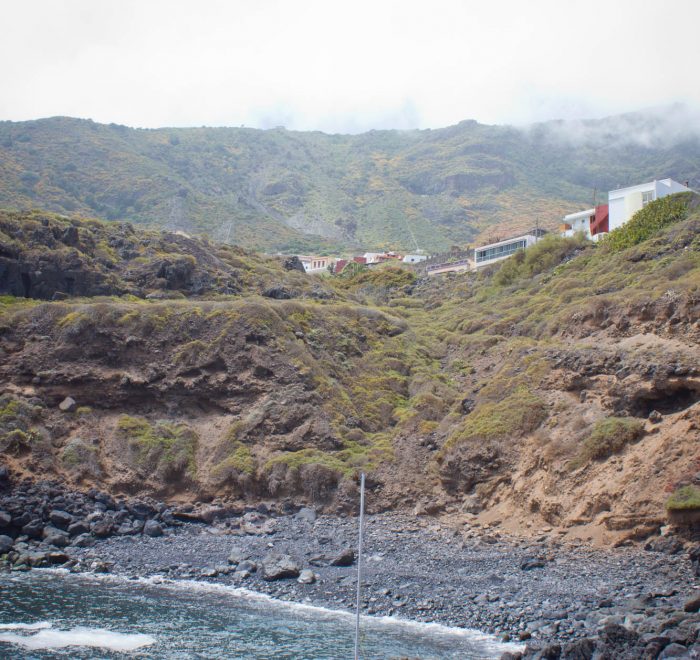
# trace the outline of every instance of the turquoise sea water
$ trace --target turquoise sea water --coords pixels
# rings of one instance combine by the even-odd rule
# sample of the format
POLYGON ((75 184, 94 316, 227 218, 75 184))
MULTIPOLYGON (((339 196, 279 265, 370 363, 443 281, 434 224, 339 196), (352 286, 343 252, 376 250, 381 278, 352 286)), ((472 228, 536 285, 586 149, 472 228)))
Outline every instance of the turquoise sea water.
MULTIPOLYGON (((0 574, 0 658, 106 658, 123 657, 160 658, 335 659, 353 657, 354 621, 350 615, 314 607, 283 603, 238 589, 195 582, 157 584, 153 582, 71 575, 50 571, 34 571, 27 574, 0 574)), ((484 635, 427 624, 415 624, 386 619, 378 620, 363 617, 361 641, 362 658, 399 658, 444 659, 497 658, 507 647, 484 635)))

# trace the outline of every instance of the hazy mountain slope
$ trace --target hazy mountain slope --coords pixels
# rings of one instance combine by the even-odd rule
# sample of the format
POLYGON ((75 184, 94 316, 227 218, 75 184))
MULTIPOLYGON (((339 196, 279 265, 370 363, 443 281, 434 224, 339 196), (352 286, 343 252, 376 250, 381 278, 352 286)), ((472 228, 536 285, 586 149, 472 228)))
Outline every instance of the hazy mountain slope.
POLYGON ((700 183, 700 143, 693 136, 665 135, 654 116, 634 115, 572 125, 555 121, 525 130, 466 122, 445 129, 418 131, 373 131, 359 135, 331 135, 288 131, 283 129, 207 128, 140 130, 67 118, 0 124, 0 206, 21 209, 39 207, 61 212, 128 220, 157 227, 207 233, 215 239, 264 250, 332 250, 356 246, 438 250, 488 235, 524 228, 537 222, 553 227, 564 212, 592 203, 594 187, 603 192, 617 185, 665 176, 700 183))

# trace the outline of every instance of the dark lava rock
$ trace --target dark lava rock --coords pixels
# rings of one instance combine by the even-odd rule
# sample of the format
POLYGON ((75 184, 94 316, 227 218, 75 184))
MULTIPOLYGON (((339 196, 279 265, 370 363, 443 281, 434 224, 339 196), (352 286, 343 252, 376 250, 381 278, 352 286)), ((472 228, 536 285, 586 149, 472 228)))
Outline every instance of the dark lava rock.
POLYGON ((49 516, 50 521, 57 527, 64 529, 68 527, 72 523, 74 519, 72 515, 64 511, 60 510, 53 510, 49 516))
POLYGON ((21 528, 22 534, 35 539, 41 538, 44 527, 43 523, 39 520, 33 520, 26 524, 21 528))
POLYGON ((164 531, 162 527, 157 521, 150 520, 145 523, 143 530, 143 534, 150 537, 159 537, 164 535, 164 531))
POLYGON ((43 529, 42 535, 45 542, 56 547, 66 547, 70 542, 70 538, 67 532, 50 526, 48 526, 43 529))
POLYGON ((584 638, 565 645, 562 651, 562 658, 569 660, 591 660, 595 650, 595 641, 589 638, 584 638))
POLYGON ((67 532, 72 536, 78 536, 84 534, 89 533, 90 529, 89 525, 83 521, 78 521, 68 526, 67 532))
POLYGON ((281 285, 276 285, 278 286, 273 286, 266 289, 262 292, 262 296, 274 299, 281 300, 291 299, 296 297, 299 295, 297 293, 292 291, 281 285))
POLYGON ((690 550, 689 554, 689 558, 693 567, 694 572, 696 577, 700 577, 700 543, 690 550))
POLYGON ((546 562, 543 558, 528 557, 523 560, 520 565, 521 570, 525 571, 530 570, 537 568, 543 568, 546 566, 546 562))
POLYGON ((691 598, 685 602, 684 607, 684 612, 694 613, 700 611, 700 591, 695 592, 691 598))
POLYGON ((113 523, 109 520, 101 520, 96 522, 91 525, 91 531, 94 536, 98 538, 107 538, 112 534, 113 530, 113 523))
POLYGON ((12 538, 4 535, 0 535, 0 555, 4 554, 8 552, 12 549, 14 542, 12 538))
POLYGON ((262 565, 263 579, 267 581, 277 580, 287 578, 297 578, 300 574, 301 568, 296 560, 288 555, 273 553, 266 556, 262 561, 262 565))
POLYGON ((664 660, 668 658, 689 658, 688 651, 686 647, 676 643, 671 643, 665 648, 658 657, 658 660, 664 660))
POLYGON ((355 552, 351 549, 344 549, 336 556, 330 561, 330 565, 334 566, 345 567, 353 565, 355 558, 355 552))
POLYGON ((287 270, 292 271, 297 271, 305 273, 305 270, 303 264, 298 256, 291 256, 286 259, 283 263, 283 267, 287 270))
POLYGON ((0 511, 0 528, 3 528, 9 526, 12 519, 12 517, 7 513, 3 511, 0 511))

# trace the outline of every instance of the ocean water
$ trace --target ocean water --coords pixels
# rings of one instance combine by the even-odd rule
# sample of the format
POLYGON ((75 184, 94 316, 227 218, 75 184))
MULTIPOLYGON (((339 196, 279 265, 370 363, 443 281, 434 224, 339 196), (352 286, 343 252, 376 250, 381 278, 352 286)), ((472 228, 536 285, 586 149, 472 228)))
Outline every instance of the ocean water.
MULTIPOLYGON (((34 571, 23 574, 0 574, 0 658, 165 658, 328 659, 353 658, 354 620, 350 614, 309 606, 284 603, 240 589, 197 582, 161 583, 146 580, 132 581, 114 577, 78 576, 56 571, 34 571)), ((361 658, 418 658, 425 660, 496 658, 504 651, 514 649, 480 633, 432 625, 363 617, 361 625, 361 658)))

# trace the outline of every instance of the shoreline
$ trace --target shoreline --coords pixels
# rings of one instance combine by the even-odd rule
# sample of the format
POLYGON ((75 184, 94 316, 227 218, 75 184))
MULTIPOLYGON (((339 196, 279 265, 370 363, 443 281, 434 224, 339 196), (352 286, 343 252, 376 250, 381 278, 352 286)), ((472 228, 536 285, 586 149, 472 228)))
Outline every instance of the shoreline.
MULTIPOLYGON (((652 593, 657 607, 680 607, 693 590, 687 579, 691 566, 685 555, 668 555, 635 549, 597 550, 532 542, 505 540, 491 536, 467 539, 433 521, 418 520, 401 514, 378 514, 367 517, 362 614, 377 617, 398 617, 421 623, 435 623, 452 628, 476 630, 505 641, 569 642, 589 636, 610 621, 624 621, 652 593)), ((279 600, 348 612, 354 611, 356 565, 332 566, 329 561, 352 548, 357 519, 320 516, 313 523, 293 515, 261 518, 259 533, 242 533, 223 524, 208 525, 186 524, 159 538, 140 536, 112 537, 75 553, 81 571, 94 567, 123 577, 186 580, 243 588, 279 600), (301 584, 293 578, 268 581, 262 578, 260 564, 271 552, 292 556, 301 570, 313 570, 315 581, 311 584, 301 584), (238 570, 227 561, 232 551, 248 555, 243 561, 256 563, 256 571, 238 570)))
MULTIPOLYGON (((660 536, 646 545, 603 549, 545 538, 525 539, 466 525, 459 528, 437 518, 393 512, 366 515, 363 563, 362 614, 473 631, 494 637, 501 642, 527 643, 531 649, 591 644, 610 630, 634 632, 639 639, 624 642, 633 647, 642 637, 671 631, 674 638, 689 647, 696 643, 700 626, 700 613, 687 607, 700 593, 700 568, 676 536, 660 536)), ((282 507, 275 511, 263 503, 255 507, 170 507, 166 504, 141 500, 117 500, 96 490, 85 493, 68 492, 49 484, 24 483, 0 498, 0 519, 11 536, 0 536, 8 550, 0 554, 0 568, 15 572, 40 567, 62 567, 76 573, 110 574, 125 579, 147 579, 241 588, 282 602, 307 605, 350 614, 355 610, 358 518, 318 514, 312 508, 282 507)))

